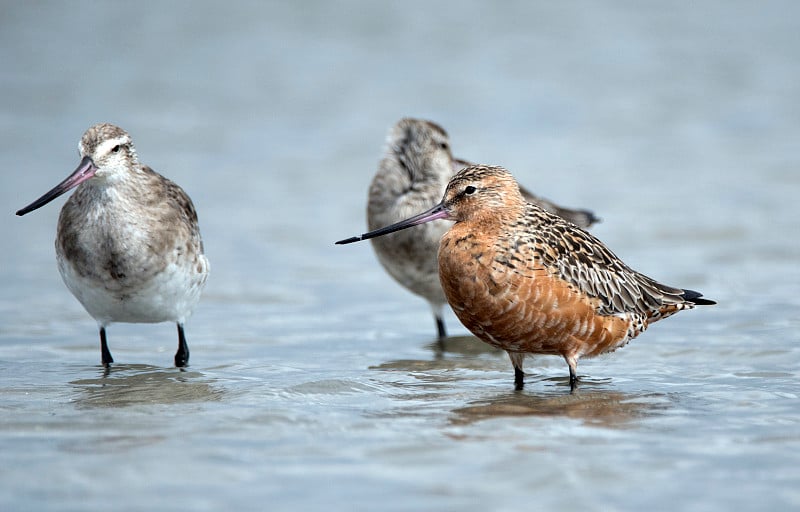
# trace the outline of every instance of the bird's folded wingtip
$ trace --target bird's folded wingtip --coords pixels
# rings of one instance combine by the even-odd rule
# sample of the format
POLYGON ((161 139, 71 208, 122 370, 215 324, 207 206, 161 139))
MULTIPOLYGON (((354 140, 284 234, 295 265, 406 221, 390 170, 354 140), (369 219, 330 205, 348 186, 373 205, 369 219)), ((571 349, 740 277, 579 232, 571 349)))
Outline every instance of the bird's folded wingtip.
POLYGON ((696 305, 715 305, 717 302, 710 299, 703 298, 702 293, 692 290, 685 289, 683 294, 683 298, 687 301, 692 303, 696 305))

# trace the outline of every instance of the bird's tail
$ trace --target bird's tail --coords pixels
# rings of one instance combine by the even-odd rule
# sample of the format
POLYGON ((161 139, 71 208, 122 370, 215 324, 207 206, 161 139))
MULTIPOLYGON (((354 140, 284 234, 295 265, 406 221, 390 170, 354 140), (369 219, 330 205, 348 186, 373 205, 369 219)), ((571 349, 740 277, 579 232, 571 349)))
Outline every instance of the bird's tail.
POLYGON ((714 301, 709 299, 701 298, 704 296, 702 294, 696 291, 692 290, 684 289, 682 296, 687 302, 690 302, 696 305, 714 305, 717 303, 714 301))

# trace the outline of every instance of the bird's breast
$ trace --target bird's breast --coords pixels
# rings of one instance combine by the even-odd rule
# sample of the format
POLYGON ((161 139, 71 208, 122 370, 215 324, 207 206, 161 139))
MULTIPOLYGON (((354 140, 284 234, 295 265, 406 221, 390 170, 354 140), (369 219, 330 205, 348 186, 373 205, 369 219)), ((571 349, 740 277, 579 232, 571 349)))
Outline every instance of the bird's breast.
POLYGON ((545 265, 535 248, 506 239, 489 237, 462 229, 457 224, 442 239, 439 254, 440 280, 448 301, 461 322, 478 337, 491 344, 506 350, 550 354, 578 353, 584 356, 611 350, 626 336, 628 321, 619 317, 602 316, 598 312, 598 301, 582 294, 545 265))
POLYGON ((201 252, 199 237, 193 237, 178 223, 165 222, 130 207, 112 199, 95 197, 90 201, 75 193, 63 208, 59 219, 56 243, 56 250, 60 268, 69 265, 72 276, 113 292, 132 293, 169 267, 192 265, 197 253, 201 252))

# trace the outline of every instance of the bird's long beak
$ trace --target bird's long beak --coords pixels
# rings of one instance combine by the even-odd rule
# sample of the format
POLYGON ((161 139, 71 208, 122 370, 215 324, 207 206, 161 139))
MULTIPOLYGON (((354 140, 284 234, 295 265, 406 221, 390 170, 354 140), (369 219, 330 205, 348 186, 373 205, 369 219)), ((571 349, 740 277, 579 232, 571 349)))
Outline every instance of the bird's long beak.
POLYGON ((75 171, 55 187, 27 206, 17 211, 16 215, 21 216, 26 214, 43 206, 83 182, 93 177, 97 169, 94 163, 90 157, 84 156, 75 171))
POLYGON ((399 222, 358 236, 342 240, 336 242, 337 245, 352 243, 384 235, 435 220, 440 219, 449 219, 449 214, 443 203, 439 203, 431 209, 405 220, 399 222))

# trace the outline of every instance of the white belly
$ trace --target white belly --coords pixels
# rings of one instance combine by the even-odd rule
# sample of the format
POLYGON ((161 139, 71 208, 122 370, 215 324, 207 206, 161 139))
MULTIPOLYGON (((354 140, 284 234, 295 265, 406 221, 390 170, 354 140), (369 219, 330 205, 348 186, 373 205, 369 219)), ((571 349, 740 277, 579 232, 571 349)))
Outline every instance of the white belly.
POLYGON ((187 260, 167 265, 162 271, 128 288, 119 288, 109 285, 108 280, 98 279, 92 276, 81 276, 70 263, 62 258, 58 258, 58 267, 65 284, 93 318, 101 325, 106 325, 116 322, 141 323, 155 323, 168 321, 182 323, 189 317, 199 299, 207 278, 208 270, 208 260, 201 254, 197 259, 191 262, 187 260))

